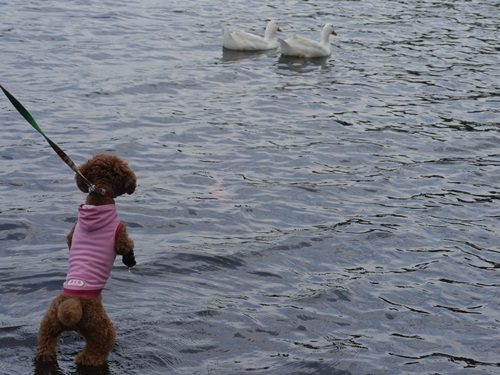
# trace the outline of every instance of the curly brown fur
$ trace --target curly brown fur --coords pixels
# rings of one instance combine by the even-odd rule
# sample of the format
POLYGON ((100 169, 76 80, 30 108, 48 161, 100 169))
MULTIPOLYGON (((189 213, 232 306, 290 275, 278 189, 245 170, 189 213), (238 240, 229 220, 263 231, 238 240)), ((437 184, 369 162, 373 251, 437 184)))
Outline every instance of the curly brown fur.
POLYGON ((54 361, 56 358, 56 345, 58 336, 63 332, 69 330, 78 332, 84 338, 86 343, 84 349, 76 358, 76 363, 84 365, 96 366, 102 364, 107 360, 109 353, 114 347, 116 332, 112 323, 105 311, 101 301, 101 297, 89 298, 67 296, 61 293, 52 302, 42 321, 38 335, 38 348, 36 356, 37 360, 46 361, 54 361), (69 326, 64 325, 58 318, 58 316, 68 302, 72 304, 79 304, 81 309, 81 318, 76 324, 69 326))
MULTIPOLYGON (((52 302, 41 323, 38 335, 38 348, 35 360, 42 361, 56 361, 56 345, 58 336, 63 332, 69 330, 78 332, 84 338, 86 343, 83 350, 76 358, 77 363, 83 365, 98 366, 105 362, 114 346, 116 334, 115 328, 105 311, 101 301, 101 297, 78 297, 65 295, 61 292, 52 302)), ((79 168, 82 173, 92 183, 105 189, 111 195, 105 197, 95 193, 89 193, 85 203, 91 205, 101 205, 114 203, 114 198, 124 194, 132 194, 136 187, 136 176, 127 164, 116 156, 100 154, 90 159, 79 168)), ((123 256, 123 262, 130 267, 135 265, 133 240, 128 236, 125 223, 123 224, 116 240, 114 248, 116 254, 123 256)), ((84 192, 88 192, 88 187, 77 173, 76 178, 77 186, 84 192)), ((72 239, 76 223, 67 236, 67 243, 71 252, 72 239)))
MULTIPOLYGON (((110 195, 110 197, 105 197, 97 193, 90 193, 87 198, 86 204, 99 205, 114 203, 114 198, 126 193, 130 195, 135 191, 136 185, 136 177, 134 173, 130 168, 126 162, 113 155, 100 154, 95 156, 79 167, 82 174, 90 181, 97 186, 104 188, 110 195)), ((89 193, 89 188, 78 173, 75 177, 77 185, 82 192, 89 193)))

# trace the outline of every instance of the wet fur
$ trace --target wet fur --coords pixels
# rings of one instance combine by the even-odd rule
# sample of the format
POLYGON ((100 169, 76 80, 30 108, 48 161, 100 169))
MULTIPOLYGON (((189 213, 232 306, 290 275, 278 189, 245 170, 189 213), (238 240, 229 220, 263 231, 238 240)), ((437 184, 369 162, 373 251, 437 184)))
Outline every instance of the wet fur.
MULTIPOLYGON (((61 293, 51 303, 41 323, 38 335, 38 348, 36 356, 36 361, 56 361, 56 347, 58 336, 65 331, 75 331, 85 338, 86 345, 76 358, 75 362, 82 365, 95 366, 103 364, 107 359, 115 343, 116 331, 101 302, 101 296, 95 298, 68 296, 61 293)), ((80 169, 83 175, 94 184, 105 189, 111 196, 103 196, 96 193, 89 193, 84 203, 92 205, 102 205, 114 203, 114 198, 124 194, 132 194, 136 187, 136 176, 127 164, 116 156, 100 154, 95 156, 82 165, 80 169)), ((123 261, 127 262, 134 258, 134 243, 127 233, 125 224, 123 224, 115 243, 115 254, 124 256, 123 261)), ((76 182, 81 191, 88 193, 88 187, 77 173, 76 182)), ((76 223, 67 236, 67 245, 71 249, 73 234, 76 223)))

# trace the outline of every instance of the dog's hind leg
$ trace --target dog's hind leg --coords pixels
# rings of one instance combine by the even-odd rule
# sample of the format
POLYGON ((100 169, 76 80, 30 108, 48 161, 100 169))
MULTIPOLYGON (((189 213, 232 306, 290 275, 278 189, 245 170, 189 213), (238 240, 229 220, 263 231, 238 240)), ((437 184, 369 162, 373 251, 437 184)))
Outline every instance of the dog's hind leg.
POLYGON ((49 308, 41 322, 38 334, 38 347, 36 355, 36 361, 55 361, 56 357, 56 346, 58 337, 64 330, 64 328, 57 318, 57 312, 61 297, 57 296, 52 302, 49 308))
POLYGON ((84 349, 78 355, 75 360, 77 364, 91 366, 97 366, 103 364, 107 359, 109 354, 115 345, 116 331, 114 326, 104 309, 99 299, 87 302, 90 304, 86 306, 86 312, 82 321, 78 328, 78 332, 83 336, 86 342, 84 349))

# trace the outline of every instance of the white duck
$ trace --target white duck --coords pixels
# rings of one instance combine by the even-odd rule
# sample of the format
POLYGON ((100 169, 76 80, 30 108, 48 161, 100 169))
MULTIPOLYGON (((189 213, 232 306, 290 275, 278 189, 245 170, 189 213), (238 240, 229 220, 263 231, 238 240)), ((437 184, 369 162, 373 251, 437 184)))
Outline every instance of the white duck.
POLYGON ((276 36, 276 32, 282 32, 281 28, 276 20, 271 20, 266 27, 264 38, 259 36, 239 30, 230 31, 227 27, 223 27, 223 47, 230 50, 247 51, 254 51, 274 49, 278 47, 278 44, 276 36))
POLYGON ((319 42, 302 37, 295 34, 285 40, 279 39, 280 47, 282 54, 286 56, 307 57, 305 58, 323 57, 331 55, 331 45, 329 39, 330 35, 337 35, 332 25, 330 24, 326 24, 323 29, 321 35, 321 42, 319 42))

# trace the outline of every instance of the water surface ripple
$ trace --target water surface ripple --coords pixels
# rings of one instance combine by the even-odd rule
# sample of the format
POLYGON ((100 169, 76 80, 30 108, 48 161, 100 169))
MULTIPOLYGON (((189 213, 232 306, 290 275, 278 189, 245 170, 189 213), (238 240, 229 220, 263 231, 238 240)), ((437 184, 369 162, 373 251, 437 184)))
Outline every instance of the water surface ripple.
POLYGON ((117 343, 107 365, 97 369, 76 368, 72 360, 83 344, 73 333, 61 337, 57 366, 33 366, 37 327, 51 299, 60 290, 68 267, 65 237, 76 217, 76 207, 84 198, 74 185, 72 173, 5 99, 0 100, 3 133, 0 139, 0 287, 0 374, 430 374, 500 374, 499 322, 500 250, 498 246, 500 139, 499 3, 495 0, 416 1, 260 1, 230 2, 201 0, 177 2, 143 1, 0 1, 1 82, 25 104, 47 134, 78 163, 98 152, 111 152, 125 158, 137 172, 139 187, 134 195, 117 199, 118 209, 136 243, 138 265, 130 273, 118 260, 104 293, 104 304, 118 330, 117 343), (329 21, 336 26, 332 57, 316 60, 284 58, 278 51, 248 54, 221 51, 221 25, 228 24, 261 33, 270 18, 280 19, 284 38, 296 32, 318 40, 321 26, 329 21))

